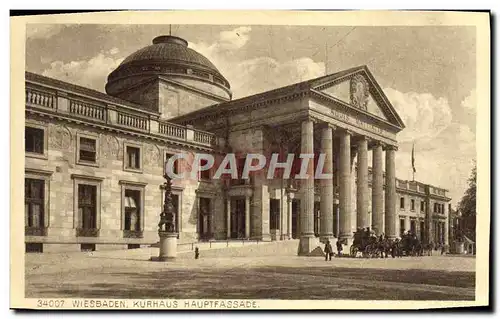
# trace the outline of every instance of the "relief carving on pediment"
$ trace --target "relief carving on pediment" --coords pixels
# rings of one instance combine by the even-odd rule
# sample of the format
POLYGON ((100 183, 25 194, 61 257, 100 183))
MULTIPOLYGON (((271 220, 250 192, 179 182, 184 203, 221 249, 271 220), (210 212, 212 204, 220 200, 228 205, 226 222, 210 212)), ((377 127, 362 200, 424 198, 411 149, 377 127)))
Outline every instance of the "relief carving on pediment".
POLYGON ((70 129, 63 125, 50 125, 49 130, 49 147, 55 149, 64 150, 68 150, 71 145, 72 139, 72 135, 70 129))
POLYGON ((369 93, 369 85, 367 81, 363 75, 357 74, 351 78, 350 83, 350 101, 352 105, 363 110, 367 110, 367 105, 370 94, 369 93))

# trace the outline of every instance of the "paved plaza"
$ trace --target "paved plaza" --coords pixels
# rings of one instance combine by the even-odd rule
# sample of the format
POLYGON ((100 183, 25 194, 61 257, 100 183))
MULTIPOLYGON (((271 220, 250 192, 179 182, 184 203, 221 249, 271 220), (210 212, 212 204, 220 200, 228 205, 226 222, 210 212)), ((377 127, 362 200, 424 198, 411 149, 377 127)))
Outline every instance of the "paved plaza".
POLYGON ((475 286, 475 258, 462 256, 442 256, 408 257, 397 259, 336 258, 327 262, 321 257, 296 257, 296 240, 283 243, 271 243, 224 249, 201 249, 201 259, 195 260, 191 251, 181 252, 175 262, 165 263, 147 261, 150 257, 159 254, 156 248, 85 253, 26 254, 26 297, 109 298, 152 298, 269 299, 365 299, 388 300, 474 300, 475 286))

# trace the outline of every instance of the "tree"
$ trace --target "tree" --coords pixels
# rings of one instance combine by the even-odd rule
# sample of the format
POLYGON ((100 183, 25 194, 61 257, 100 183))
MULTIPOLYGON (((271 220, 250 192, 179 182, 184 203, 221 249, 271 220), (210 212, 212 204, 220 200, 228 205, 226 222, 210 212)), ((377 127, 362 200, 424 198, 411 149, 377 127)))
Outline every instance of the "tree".
POLYGON ((469 185, 462 198, 458 205, 458 208, 462 216, 462 230, 463 234, 475 241, 476 229, 476 191, 477 169, 475 164, 468 180, 469 185))

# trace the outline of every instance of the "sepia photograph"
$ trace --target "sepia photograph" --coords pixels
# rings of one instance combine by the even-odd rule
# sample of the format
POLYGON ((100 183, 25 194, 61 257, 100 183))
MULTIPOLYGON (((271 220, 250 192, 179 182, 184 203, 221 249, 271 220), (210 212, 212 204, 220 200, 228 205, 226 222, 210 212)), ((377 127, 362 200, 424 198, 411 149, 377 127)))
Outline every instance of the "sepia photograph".
POLYGON ((12 138, 11 277, 11 307, 42 309, 248 309, 432 308, 488 304, 489 217, 490 54, 489 14, 485 12, 389 12, 263 12, 226 14, 213 12, 120 12, 10 18, 17 36, 10 46, 19 69, 12 68, 12 138))

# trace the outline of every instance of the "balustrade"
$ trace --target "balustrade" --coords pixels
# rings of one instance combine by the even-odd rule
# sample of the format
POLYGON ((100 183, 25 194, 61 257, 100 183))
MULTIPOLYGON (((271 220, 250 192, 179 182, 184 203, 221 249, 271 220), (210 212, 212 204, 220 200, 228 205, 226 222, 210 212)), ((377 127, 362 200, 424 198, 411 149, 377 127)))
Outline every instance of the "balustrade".
POLYGON ((215 144, 215 135, 209 133, 198 131, 194 131, 194 141, 200 143, 212 145, 215 144))
POLYGON ((74 100, 70 100, 70 113, 72 113, 81 116, 97 119, 103 121, 105 120, 105 108, 101 106, 89 104, 84 102, 74 100))
POLYGON ((148 125, 149 121, 148 118, 137 116, 131 114, 120 112, 118 112, 118 114, 117 121, 119 125, 127 126, 135 128, 142 130, 148 130, 148 125))
POLYGON ((98 102, 85 102, 81 100, 68 97, 68 94, 63 94, 59 97, 62 101, 58 108, 58 94, 35 89, 31 87, 27 87, 25 91, 25 96, 26 106, 34 108, 39 107, 50 108, 57 112, 68 114, 82 118, 87 118, 104 122, 110 120, 109 124, 116 124, 125 127, 134 128, 143 131, 149 131, 151 126, 152 132, 168 137, 189 141, 209 146, 213 146, 217 144, 217 137, 212 133, 195 130, 190 130, 193 134, 188 136, 188 128, 176 124, 164 122, 158 122, 158 128, 152 127, 151 121, 148 114, 141 115, 129 113, 125 110, 118 109, 114 112, 116 105, 112 110, 116 117, 108 115, 109 110, 107 105, 99 105, 98 102))
POLYGON ((41 106, 52 108, 54 108, 56 104, 57 99, 55 94, 47 92, 43 92, 31 89, 32 88, 26 88, 25 92, 26 102, 26 103, 41 106))
POLYGON ((160 134, 168 136, 182 139, 186 139, 186 128, 181 126, 176 125, 169 123, 159 123, 159 130, 160 134))

